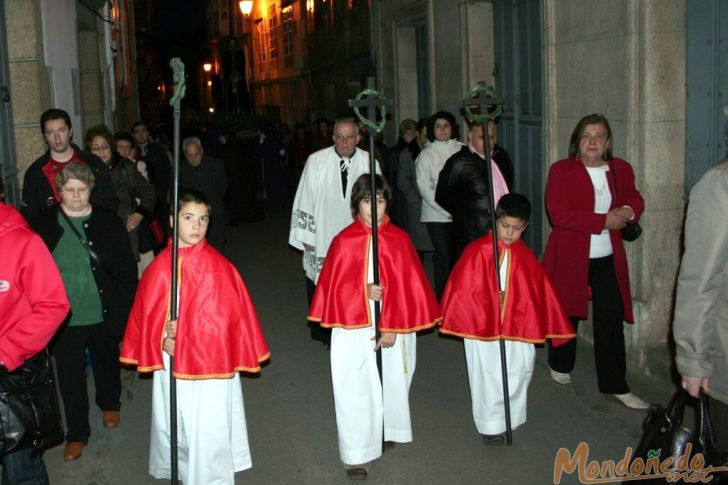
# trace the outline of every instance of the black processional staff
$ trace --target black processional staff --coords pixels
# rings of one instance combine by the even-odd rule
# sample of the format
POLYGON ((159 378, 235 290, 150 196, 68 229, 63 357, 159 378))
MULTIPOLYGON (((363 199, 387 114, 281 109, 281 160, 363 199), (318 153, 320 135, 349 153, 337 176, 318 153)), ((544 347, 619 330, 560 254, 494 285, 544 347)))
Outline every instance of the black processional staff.
MULTIPOLYGON (((172 211, 174 223, 172 241, 173 247, 172 251, 170 320, 177 320, 178 316, 178 252, 179 248, 178 239, 179 230, 178 225, 180 173, 180 136, 181 102, 185 95, 186 87, 184 73, 184 65, 178 57, 171 59, 170 64, 174 74, 174 93, 169 102, 174 111, 174 152, 172 194, 173 206, 172 211)), ((170 439, 171 461, 171 484, 178 485, 178 454, 177 431, 177 404, 176 381, 173 373, 174 365, 174 359, 171 355, 169 359, 170 397, 170 439)))
MULTIPOLYGON (((479 84, 469 92, 470 97, 462 102, 466 116, 471 123, 481 123, 486 150, 485 157, 485 163, 487 183, 489 190, 490 213, 493 245, 494 266, 498 292, 501 288, 500 261, 498 251, 498 243, 495 212, 495 206, 491 160, 493 147, 491 147, 488 132, 488 124, 502 113, 503 100, 496 97, 494 87, 479 84), (479 109, 479 113, 474 113, 471 108, 476 105, 479 109)), ((499 342, 503 389, 506 432, 506 445, 510 446, 512 442, 512 432, 505 341, 501 338, 499 342)), ((502 306, 500 294, 493 295, 502 306)))
MULTIPOLYGON (((375 141, 375 133, 380 133, 385 126, 386 106, 392 103, 390 99, 385 99, 382 93, 375 90, 375 82, 374 77, 367 77, 367 88, 358 94, 354 100, 349 100, 348 105, 353 108, 360 121, 368 127, 369 139, 369 161, 372 231, 372 255, 373 283, 379 286, 378 243, 378 228, 376 185, 376 162, 374 153, 375 141), (381 122, 376 123, 376 109, 381 108, 381 122), (367 116, 362 115, 360 111, 362 107, 367 108, 367 116)), ((375 342, 378 342, 381 336, 380 325, 380 301, 374 301, 374 309, 375 342)), ((377 352, 376 359, 380 382, 382 382, 382 369, 381 346, 377 352)))

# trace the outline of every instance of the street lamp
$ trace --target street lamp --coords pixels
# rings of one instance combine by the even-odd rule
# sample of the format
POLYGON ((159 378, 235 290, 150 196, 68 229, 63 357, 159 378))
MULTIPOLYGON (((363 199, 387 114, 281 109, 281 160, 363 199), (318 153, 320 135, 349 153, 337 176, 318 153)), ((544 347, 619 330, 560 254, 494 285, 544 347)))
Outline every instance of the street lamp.
POLYGON ((209 73, 210 72, 212 68, 212 64, 209 62, 205 62, 203 65, 203 70, 207 73, 209 73))
POLYGON ((254 1, 252 0, 242 0, 240 1, 239 2, 239 6, 240 10, 244 17, 249 17, 252 11, 254 1))

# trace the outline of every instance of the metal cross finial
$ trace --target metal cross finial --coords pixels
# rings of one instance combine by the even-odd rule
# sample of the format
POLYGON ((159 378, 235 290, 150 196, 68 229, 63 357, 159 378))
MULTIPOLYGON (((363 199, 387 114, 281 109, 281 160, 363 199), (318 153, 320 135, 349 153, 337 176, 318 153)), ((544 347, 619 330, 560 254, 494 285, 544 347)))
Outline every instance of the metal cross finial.
POLYGON ((462 102, 465 112, 466 117, 470 122, 485 123, 500 116, 503 110, 504 100, 496 96, 495 89, 491 86, 487 86, 483 83, 479 83, 469 92, 469 97, 462 102), (473 113, 471 108, 477 105, 480 109, 480 114, 473 113), (497 107, 490 113, 488 111, 489 105, 497 107))

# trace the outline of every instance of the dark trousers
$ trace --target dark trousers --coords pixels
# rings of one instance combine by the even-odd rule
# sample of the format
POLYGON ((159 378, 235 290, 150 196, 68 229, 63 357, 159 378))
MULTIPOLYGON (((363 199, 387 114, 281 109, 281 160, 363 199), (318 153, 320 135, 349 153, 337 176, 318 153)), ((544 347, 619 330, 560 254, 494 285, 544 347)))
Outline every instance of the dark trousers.
MULTIPOLYGON (((629 388, 626 382, 626 355, 623 331, 623 304, 614 269, 613 255, 601 258, 594 258, 589 260, 588 281, 592 291, 594 350, 596 368, 599 391, 603 393, 616 394, 629 393, 629 388)), ((573 339, 559 347, 553 347, 549 340, 548 361, 550 368, 558 372, 569 373, 574 369, 577 339, 573 339)), ((574 329, 577 330, 579 318, 569 317, 574 329)))
POLYGON ((433 265, 435 281, 435 290, 438 301, 441 299, 451 268, 450 263, 451 239, 451 223, 445 223, 427 222, 426 226, 432 242, 434 250, 433 257, 433 265))
MULTIPOLYGON (((322 327, 318 324, 309 322, 310 332, 311 339, 322 342, 325 346, 330 346, 331 333, 331 329, 322 327)), ((309 307, 311 305, 316 286, 314 282, 310 278, 306 277, 306 287, 309 307)))
POLYGON ((13 452, 3 457, 1 462, 2 470, 2 485, 47 485, 49 482, 48 477, 41 453, 34 449, 30 448, 13 452))
POLYGON ((96 391, 95 402, 102 411, 118 411, 120 407, 121 386, 119 356, 119 338, 106 335, 101 324, 84 326, 64 326, 58 333, 52 348, 55 359, 59 388, 63 403, 67 428, 66 441, 87 442, 90 434, 88 397, 85 370, 85 347, 89 348, 96 391))

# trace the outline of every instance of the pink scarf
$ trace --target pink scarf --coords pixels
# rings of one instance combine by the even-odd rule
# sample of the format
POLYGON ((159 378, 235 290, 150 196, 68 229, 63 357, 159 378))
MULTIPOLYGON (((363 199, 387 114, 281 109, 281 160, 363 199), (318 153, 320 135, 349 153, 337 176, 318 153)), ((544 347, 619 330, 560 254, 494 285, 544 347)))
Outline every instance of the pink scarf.
MULTIPOLYGON (((491 159, 493 190, 494 201, 496 205, 502 196, 509 193, 508 187, 500 170, 496 163, 491 159)), ((483 159, 485 159, 485 157, 476 151, 472 144, 467 145, 471 152, 478 155, 483 159)))

